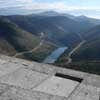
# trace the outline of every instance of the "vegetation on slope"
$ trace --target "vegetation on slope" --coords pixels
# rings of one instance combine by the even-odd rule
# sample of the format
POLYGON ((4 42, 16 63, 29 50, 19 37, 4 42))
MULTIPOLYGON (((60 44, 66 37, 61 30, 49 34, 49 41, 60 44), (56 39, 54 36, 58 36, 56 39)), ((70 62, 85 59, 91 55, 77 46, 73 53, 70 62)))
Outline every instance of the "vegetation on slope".
POLYGON ((50 53, 56 49, 56 45, 55 47, 53 44, 47 43, 42 44, 39 48, 36 48, 38 49, 32 52, 29 52, 22 55, 17 56, 20 58, 29 59, 27 60, 32 60, 36 61, 41 62, 50 54, 52 54, 50 53))
MULTIPOLYGON (((32 49, 37 47, 40 43, 41 42, 41 38, 34 35, 30 33, 25 31, 18 27, 18 26, 7 19, 0 17, 0 53, 7 54, 7 55, 11 55, 11 56, 16 54, 20 52, 28 51, 32 50, 32 49)), ((42 59, 46 57, 51 51, 52 53, 52 49, 56 48, 55 46, 51 45, 50 44, 45 42, 44 44, 43 42, 43 46, 39 48, 35 51, 32 52, 31 56, 30 58, 30 54, 22 55, 20 55, 25 57, 22 57, 30 60, 35 60, 40 61, 40 59, 42 59), (41 52, 40 54, 41 51, 44 55, 41 56, 41 52), (47 47, 51 46, 50 47, 50 48, 47 47), (48 54, 45 54, 46 53, 48 54)))
POLYGON ((72 59, 75 60, 79 60, 77 61, 84 60, 100 60, 100 26, 96 26, 96 27, 90 30, 86 33, 83 34, 84 38, 87 42, 79 49, 72 55, 72 59))
POLYGON ((39 38, 38 38, 30 33, 23 30, 19 28, 19 27, 7 20, 2 18, 0 18, 0 38, 4 39, 5 40, 10 44, 18 51, 21 52, 19 51, 28 50, 33 48, 40 42, 39 38))

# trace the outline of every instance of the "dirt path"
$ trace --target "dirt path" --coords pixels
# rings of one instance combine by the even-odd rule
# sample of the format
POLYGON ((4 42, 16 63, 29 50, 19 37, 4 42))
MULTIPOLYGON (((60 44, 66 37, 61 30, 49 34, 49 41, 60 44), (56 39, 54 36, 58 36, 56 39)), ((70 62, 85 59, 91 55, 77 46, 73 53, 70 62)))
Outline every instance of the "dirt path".
POLYGON ((67 61, 68 64, 72 62, 72 60, 71 55, 83 45, 86 41, 87 40, 84 40, 78 44, 68 55, 68 63, 67 61))
POLYGON ((43 36, 44 38, 44 33, 43 32, 39 33, 41 34, 40 38, 41 40, 38 46, 37 46, 31 50, 27 51, 20 52, 15 54, 13 57, 17 57, 21 55, 27 54, 28 53, 32 53, 32 52, 37 50, 42 44, 43 46, 44 41, 43 36))

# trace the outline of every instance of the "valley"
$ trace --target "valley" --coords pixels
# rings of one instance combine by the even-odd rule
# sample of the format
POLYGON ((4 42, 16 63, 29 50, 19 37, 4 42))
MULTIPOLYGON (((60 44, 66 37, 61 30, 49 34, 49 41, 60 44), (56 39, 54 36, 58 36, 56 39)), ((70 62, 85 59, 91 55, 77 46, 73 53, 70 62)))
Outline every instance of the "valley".
MULTIPOLYGON (((99 46, 100 40, 100 33, 99 35, 100 29, 100 20, 98 19, 91 18, 84 16, 75 16, 67 14, 63 14, 55 12, 44 12, 42 13, 26 15, 18 15, 0 16, 0 53, 14 57, 35 61, 42 63, 46 63, 56 65, 60 67, 71 68, 77 70, 88 71, 86 70, 88 69, 83 66, 81 70, 80 64, 82 67, 81 63, 89 64, 91 66, 90 64, 94 64, 93 62, 100 61, 100 55, 99 50, 100 50, 99 46), (80 66, 78 67, 73 67, 75 66, 80 66)), ((89 67, 90 72, 94 72, 92 68, 91 67, 89 67)))

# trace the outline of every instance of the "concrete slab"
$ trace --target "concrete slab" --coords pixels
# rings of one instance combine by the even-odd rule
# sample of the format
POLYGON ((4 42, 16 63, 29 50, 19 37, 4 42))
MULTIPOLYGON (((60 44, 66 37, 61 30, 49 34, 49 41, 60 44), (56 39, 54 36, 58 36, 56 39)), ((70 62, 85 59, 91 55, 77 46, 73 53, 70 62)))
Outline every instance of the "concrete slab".
POLYGON ((37 87, 32 90, 34 90, 39 91, 50 94, 55 95, 61 96, 68 97, 70 94, 75 88, 79 83, 78 82, 67 79, 62 78, 54 76, 45 81, 37 87))
POLYGON ((91 85, 95 87, 100 87, 100 76, 94 75, 90 74, 92 75, 87 75, 89 76, 85 78, 83 82, 85 84, 91 85))
POLYGON ((1 60, 0 58, 0 78, 2 76, 10 73, 13 72, 19 68, 23 67, 24 66, 16 64, 9 62, 8 62, 4 60, 1 60))
POLYGON ((22 68, 15 71, 16 72, 11 73, 8 75, 3 76, 0 80, 0 83, 5 83, 11 85, 12 85, 26 89, 30 89, 37 85, 41 82, 48 78, 48 75, 40 73, 30 70, 22 68))
POLYGON ((30 91, 18 88, 12 87, 11 88, 0 95, 0 100, 66 100, 66 98, 58 96, 56 96, 48 94, 35 91, 30 91))
POLYGON ((79 89, 76 89, 76 90, 68 100, 100 100, 100 89, 96 87, 91 86, 93 85, 88 85, 82 84, 77 88, 79 89))
POLYGON ((95 75, 77 71, 74 71, 69 69, 56 67, 57 66, 53 66, 46 64, 42 64, 34 62, 32 62, 20 59, 2 56, 0 54, 0 100, 100 100, 100 76, 95 75), (78 82, 66 79, 61 78, 57 76, 58 77, 53 76, 53 77, 51 76, 56 74, 57 73, 62 73, 62 74, 71 76, 84 79, 80 85, 78 82))

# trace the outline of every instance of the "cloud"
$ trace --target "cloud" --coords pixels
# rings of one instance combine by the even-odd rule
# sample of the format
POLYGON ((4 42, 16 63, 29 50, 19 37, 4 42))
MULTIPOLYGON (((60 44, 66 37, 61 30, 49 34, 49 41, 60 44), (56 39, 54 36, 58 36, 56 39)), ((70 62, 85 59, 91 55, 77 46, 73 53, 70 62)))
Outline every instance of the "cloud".
POLYGON ((11 10, 15 8, 16 8, 16 10, 20 8, 20 9, 27 10, 35 10, 39 9, 46 10, 50 9, 55 10, 63 10, 67 8, 68 9, 65 4, 64 2, 57 1, 52 3, 48 2, 37 2, 36 0, 32 1, 34 0, 0 0, 0 9, 6 9, 11 8, 11 10))
MULTIPOLYGON (((41 9, 44 10, 55 10, 61 12, 67 12, 75 15, 76 14, 80 14, 89 15, 94 16, 92 15, 100 16, 99 11, 100 13, 100 7, 96 6, 91 5, 93 6, 81 6, 79 2, 77 3, 79 3, 77 6, 75 1, 73 2, 75 3, 73 3, 70 2, 74 0, 0 0, 0 14, 25 14, 33 13, 33 11, 37 11, 41 9), (71 5, 69 4, 71 3, 71 5)), ((92 0, 86 0, 85 2, 87 1, 87 5, 89 1, 89 4, 92 0)), ((80 0, 80 3, 81 2, 85 1, 84 0, 80 0)), ((79 1, 79 0, 75 0, 77 1, 79 1)))
POLYGON ((80 9, 84 9, 82 10, 89 9, 96 9, 96 10, 99 8, 95 7, 87 7, 81 6, 83 7, 79 6, 72 6, 66 5, 68 4, 63 1, 65 0, 59 1, 61 0, 54 0, 56 1, 51 3, 49 2, 39 2, 39 0, 35 1, 37 0, 32 1, 34 0, 0 0, 0 9, 11 8, 15 8, 20 7, 20 9, 30 10, 41 9, 47 9, 62 10, 68 10, 69 11, 73 10, 77 9, 75 10, 80 9))
POLYGON ((0 8, 8 8, 11 7, 9 8, 13 7, 11 8, 16 7, 22 6, 23 7, 32 3, 33 3, 32 0, 0 0, 0 8))
POLYGON ((27 5, 26 4, 26 9, 64 9, 65 8, 65 4, 63 2, 59 2, 49 3, 40 3, 34 2, 34 3, 27 5))

